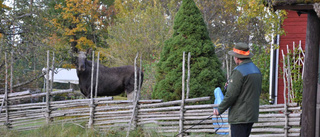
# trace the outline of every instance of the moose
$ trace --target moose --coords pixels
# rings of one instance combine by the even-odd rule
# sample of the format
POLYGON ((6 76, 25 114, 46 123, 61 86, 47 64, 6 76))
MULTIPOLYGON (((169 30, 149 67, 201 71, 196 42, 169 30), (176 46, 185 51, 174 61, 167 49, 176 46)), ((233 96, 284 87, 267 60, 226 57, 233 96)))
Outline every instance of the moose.
MULTIPOLYGON (((130 66, 111 67, 107 67, 103 65, 99 64, 99 71, 97 96, 113 96, 118 95, 124 92, 126 92, 128 101, 133 99, 134 91, 135 75, 134 66, 130 66)), ((89 51, 88 49, 87 53, 82 51, 79 51, 76 59, 77 75, 79 79, 79 87, 82 94, 88 98, 90 98, 91 94, 91 81, 92 61, 87 60, 87 54, 89 51)), ((93 93, 94 94, 95 92, 97 63, 95 63, 94 66, 93 93)), ((137 81, 139 81, 139 75, 140 70, 141 69, 137 68, 137 81)), ((142 85, 143 79, 143 72, 141 72, 141 79, 140 86, 142 85)), ((137 84, 137 87, 139 87, 139 84, 137 84)))

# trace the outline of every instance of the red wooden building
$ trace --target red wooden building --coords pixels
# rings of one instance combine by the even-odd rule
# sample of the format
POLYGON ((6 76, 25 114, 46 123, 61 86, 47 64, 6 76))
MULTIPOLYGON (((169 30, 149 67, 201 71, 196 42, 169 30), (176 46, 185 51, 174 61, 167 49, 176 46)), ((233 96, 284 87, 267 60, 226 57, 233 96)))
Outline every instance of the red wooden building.
POLYGON ((290 50, 294 49, 293 48, 293 43, 294 41, 296 47, 299 43, 301 41, 302 48, 305 49, 306 34, 307 24, 307 14, 299 14, 295 11, 287 10, 287 18, 285 18, 283 24, 282 28, 284 29, 286 34, 281 36, 277 38, 276 44, 279 45, 279 49, 270 54, 272 54, 273 62, 271 66, 273 67, 271 73, 273 73, 271 84, 270 89, 270 99, 273 101, 270 103, 277 104, 284 104, 284 84, 283 77, 281 71, 283 66, 282 62, 283 58, 281 50, 283 50, 284 54, 287 54, 287 44, 290 50))
MULTIPOLYGON (((279 38, 277 43, 281 45, 287 43, 281 43, 286 41, 286 38, 291 39, 290 37, 294 38, 294 41, 299 41, 298 37, 299 37, 301 31, 301 40, 306 42, 301 42, 301 44, 304 44, 305 54, 304 58, 303 83, 302 103, 301 136, 310 137, 320 137, 320 75, 319 59, 320 35, 320 1, 318 0, 268 0, 267 5, 272 7, 274 11, 279 10, 291 10, 293 14, 289 13, 287 18, 288 22, 283 25, 283 28, 287 31, 287 35, 279 38), (294 15, 294 12, 302 15, 295 17, 290 15, 294 15), (290 21, 291 17, 294 20, 290 21), (301 22, 298 21, 301 19, 301 22), (305 34, 305 37, 302 36, 305 34)), ((281 88, 280 84, 280 80, 277 80, 278 77, 272 77, 272 84, 278 86, 271 86, 278 90, 281 88), (279 85, 273 83, 277 83, 274 81, 278 81, 279 85)), ((273 64, 280 63, 274 60, 279 60, 281 56, 274 56, 279 54, 279 49, 278 52, 275 51, 271 53, 273 60, 273 64)), ((272 67, 272 76, 279 73, 274 68, 278 67, 272 67)), ((281 97, 277 97, 279 100, 277 103, 280 103, 280 98, 281 97)))

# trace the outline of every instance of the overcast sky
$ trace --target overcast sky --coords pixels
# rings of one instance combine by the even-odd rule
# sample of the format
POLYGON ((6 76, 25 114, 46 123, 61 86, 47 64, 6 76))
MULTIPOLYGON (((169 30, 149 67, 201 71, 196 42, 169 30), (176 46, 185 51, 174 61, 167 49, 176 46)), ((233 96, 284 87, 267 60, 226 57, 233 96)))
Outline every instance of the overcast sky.
POLYGON ((14 0, 4 0, 4 4, 10 7, 14 6, 13 5, 14 0))

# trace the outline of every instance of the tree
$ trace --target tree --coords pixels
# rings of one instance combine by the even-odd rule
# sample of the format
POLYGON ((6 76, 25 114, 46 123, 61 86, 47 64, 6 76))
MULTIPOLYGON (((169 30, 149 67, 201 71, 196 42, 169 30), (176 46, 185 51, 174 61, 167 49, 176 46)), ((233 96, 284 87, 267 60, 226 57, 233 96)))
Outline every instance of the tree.
MULTIPOLYGON (((115 14, 114 10, 113 5, 114 0, 106 0, 102 1, 96 0, 67 0, 59 2, 52 1, 54 2, 50 4, 55 6, 55 10, 52 12, 58 13, 55 17, 49 20, 53 28, 56 28, 57 31, 51 35, 51 38, 61 40, 59 45, 65 45, 66 42, 70 46, 61 46, 62 51, 69 51, 65 49, 71 49, 71 53, 76 53, 80 50, 84 51, 90 48, 93 50, 101 51, 104 52, 104 49, 108 47, 108 43, 104 41, 108 37, 107 28, 112 22, 113 18, 115 14)), ((101 58, 106 57, 103 52, 101 58)), ((58 43, 52 43, 53 47, 58 43)))
MULTIPOLYGON (((11 7, 4 5, 2 0, 0 3, 0 15, 1 19, 0 32, 0 73, 1 84, 3 84, 4 74, 4 53, 7 53, 9 59, 13 56, 13 63, 8 65, 13 65, 13 87, 23 86, 43 75, 41 70, 45 66, 46 56, 46 49, 56 53, 56 67, 61 67, 61 63, 68 63, 67 60, 71 58, 70 54, 70 46, 65 46, 75 44, 74 50, 79 48, 82 50, 89 47, 102 51, 108 45, 104 40, 107 36, 107 27, 111 22, 115 13, 112 5, 115 0, 93 0, 66 0, 48 0, 44 1, 26 0, 14 0, 11 7), (79 18, 72 16, 77 14, 79 18), (75 39, 69 39, 73 37, 74 35, 75 39)), ((35 82, 32 87, 38 86, 35 82)))
POLYGON ((139 54, 142 58, 143 63, 144 79, 143 87, 141 93, 141 97, 145 99, 151 99, 151 95, 155 81, 155 65, 159 58, 163 46, 163 42, 171 36, 172 32, 173 20, 165 13, 166 9, 158 0, 134 1, 128 1, 124 2, 120 0, 115 0, 115 10, 117 14, 115 20, 115 24, 109 27, 108 30, 109 36, 107 40, 106 40, 109 46, 106 50, 108 54, 108 57, 105 64, 109 66, 113 66, 132 65, 137 52, 139 52, 139 54))
POLYGON ((262 89, 261 93, 262 93, 260 98, 266 102, 261 102, 264 103, 269 103, 269 88, 270 76, 269 78, 270 72, 270 49, 268 46, 264 46, 253 44, 252 43, 252 48, 255 54, 254 55, 252 58, 253 63, 260 69, 262 76, 262 89))
MULTIPOLYGON (((36 82, 29 84, 33 81, 40 78, 43 75, 41 70, 44 66, 46 56, 44 51, 51 48, 45 44, 45 42, 49 32, 45 23, 44 17, 47 16, 45 9, 36 7, 44 7, 43 2, 39 1, 35 2, 32 0, 27 1, 23 0, 15 0, 10 7, 3 6, 0 12, 1 20, 0 30, 3 38, 0 38, 1 49, 0 50, 0 58, 1 62, 0 69, 0 74, 1 82, 3 82, 5 77, 4 56, 7 52, 7 61, 10 69, 11 65, 13 69, 13 78, 12 76, 13 83, 12 87, 14 88, 24 86, 30 88, 34 88, 38 87, 36 82)), ((9 68, 9 74, 12 72, 9 68)), ((19 89, 14 89, 15 91, 19 91, 19 89)))
POLYGON ((160 98, 167 101, 181 99, 182 86, 182 54, 185 50, 186 53, 191 52, 191 57, 190 63, 191 69, 190 92, 189 97, 214 96, 213 92, 216 87, 221 87, 225 81, 226 81, 221 69, 221 64, 215 54, 215 47, 211 41, 207 28, 200 11, 193 0, 183 0, 182 4, 175 17, 172 37, 165 41, 164 47, 161 54, 159 63, 157 64, 156 81, 155 89, 152 95, 153 98, 160 98))
MULTIPOLYGON (((2 18, 3 15, 4 17, 4 13, 7 9, 8 10, 12 9, 6 5, 5 5, 3 0, 0 0, 0 10, 1 20, 5 18, 2 18)), ((4 30, 1 30, 4 28, 0 27, 0 40, 3 36, 2 32, 3 34, 4 32, 4 30)), ((2 24, 2 21, 1 22, 2 24)))
POLYGON ((278 10, 277 13, 273 12, 270 8, 265 6, 264 0, 244 0, 240 1, 220 0, 196 0, 198 6, 201 10, 204 16, 205 21, 208 25, 209 34, 212 41, 217 42, 216 49, 216 53, 220 60, 223 64, 223 68, 226 73, 227 71, 227 77, 235 65, 233 61, 231 56, 227 55, 227 51, 232 50, 234 43, 242 41, 250 44, 252 51, 255 55, 253 61, 257 63, 259 68, 263 71, 263 87, 262 94, 268 94, 269 80, 269 68, 265 69, 265 64, 269 65, 269 57, 270 45, 273 44, 273 37, 278 34, 282 34, 285 32, 278 26, 282 25, 283 19, 286 14, 285 11, 278 10))
POLYGON ((109 44, 109 48, 107 50, 110 56, 108 66, 115 66, 133 64, 134 59, 137 52, 143 56, 143 60, 147 62, 154 61, 154 58, 159 57, 160 52, 162 48, 163 43, 170 35, 169 31, 171 27, 168 23, 170 22, 163 13, 161 5, 154 1, 153 2, 145 3, 138 1, 133 1, 121 2, 121 0, 115 0, 115 8, 117 12, 116 21, 115 25, 109 27, 108 31, 110 37, 106 40, 109 44))
POLYGON ((280 11, 277 13, 272 12, 269 7, 265 7, 264 0, 244 0, 240 1, 220 0, 210 1, 212 0, 196 0, 198 6, 202 12, 204 16, 205 21, 208 25, 210 37, 211 37, 213 41, 219 40, 222 44, 226 45, 231 46, 236 42, 242 41, 243 42, 256 44, 261 45, 272 42, 274 36, 278 34, 282 34, 284 33, 283 29, 278 29, 282 22, 284 21, 279 18, 286 15, 286 11, 280 11))

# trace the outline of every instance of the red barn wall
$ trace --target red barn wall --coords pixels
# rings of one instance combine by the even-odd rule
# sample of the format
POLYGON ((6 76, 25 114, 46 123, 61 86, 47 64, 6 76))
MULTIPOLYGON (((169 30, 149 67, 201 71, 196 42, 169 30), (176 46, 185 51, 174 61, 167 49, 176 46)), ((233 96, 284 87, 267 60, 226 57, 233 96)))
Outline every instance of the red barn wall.
POLYGON ((283 104, 284 102, 284 98, 283 94, 284 90, 284 82, 282 78, 283 76, 281 72, 282 72, 283 68, 282 69, 283 64, 282 59, 283 61, 282 50, 286 56, 287 50, 287 45, 292 51, 293 47, 293 43, 294 41, 296 46, 298 45, 300 40, 301 40, 301 44, 303 49, 305 49, 306 32, 307 24, 307 14, 301 14, 300 16, 296 13, 298 12, 288 10, 287 18, 284 21, 282 28, 285 30, 286 34, 281 36, 280 35, 279 52, 279 60, 278 83, 278 87, 277 104, 283 104))

